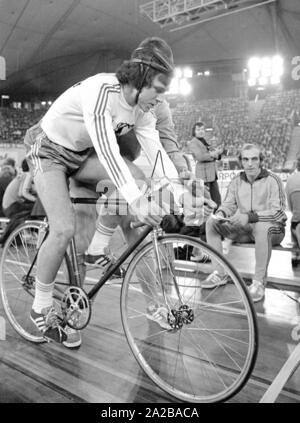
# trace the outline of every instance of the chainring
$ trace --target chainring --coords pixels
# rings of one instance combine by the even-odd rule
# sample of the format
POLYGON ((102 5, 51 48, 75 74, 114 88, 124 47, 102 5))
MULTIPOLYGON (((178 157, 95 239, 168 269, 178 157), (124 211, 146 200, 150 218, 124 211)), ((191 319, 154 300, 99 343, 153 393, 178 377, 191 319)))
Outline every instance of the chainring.
POLYGON ((91 316, 91 304, 89 299, 86 293, 82 288, 76 286, 72 286, 67 288, 64 294, 61 304, 63 319, 71 328, 78 330, 85 328, 88 324, 90 320, 91 316))

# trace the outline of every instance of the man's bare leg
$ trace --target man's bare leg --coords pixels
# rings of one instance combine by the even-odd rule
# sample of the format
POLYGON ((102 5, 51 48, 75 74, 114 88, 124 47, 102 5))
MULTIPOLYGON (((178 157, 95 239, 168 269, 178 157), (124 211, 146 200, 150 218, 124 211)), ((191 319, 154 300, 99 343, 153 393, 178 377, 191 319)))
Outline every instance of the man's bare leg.
POLYGON ((45 173, 37 172, 34 180, 37 191, 45 210, 49 223, 50 231, 48 236, 42 246, 39 253, 37 261, 37 278, 45 284, 53 283, 67 247, 70 240, 74 234, 75 230, 75 218, 73 208, 70 200, 65 173, 59 170, 54 170, 45 173))
POLYGON ((70 200, 66 177, 65 173, 61 170, 55 169, 48 172, 37 171, 34 180, 37 192, 41 200, 48 218, 49 224, 49 233, 39 252, 37 260, 37 271, 35 285, 35 296, 30 315, 31 319, 44 336, 57 342, 66 342, 68 334, 60 324, 53 308, 53 293, 55 280, 56 276, 69 242, 75 231, 75 220, 73 208, 70 200), (53 324, 49 325, 50 320, 53 324))

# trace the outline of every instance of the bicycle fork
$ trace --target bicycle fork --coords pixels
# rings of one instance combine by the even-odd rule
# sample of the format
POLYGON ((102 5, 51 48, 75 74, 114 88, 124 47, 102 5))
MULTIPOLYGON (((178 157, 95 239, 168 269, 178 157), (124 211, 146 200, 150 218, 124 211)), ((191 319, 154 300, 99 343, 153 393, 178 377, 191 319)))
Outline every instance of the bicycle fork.
MULTIPOLYGON (((161 256, 159 252, 158 241, 158 237, 162 235, 163 233, 162 229, 158 228, 153 230, 152 235, 152 241, 156 260, 158 268, 158 275, 161 288, 165 303, 167 307, 170 314, 172 314, 172 310, 167 298, 166 290, 165 285, 163 281, 162 267, 161 262, 161 256)), ((171 261, 169 258, 169 254, 167 250, 166 253, 167 261, 172 279, 178 298, 180 306, 183 306, 184 304, 182 297, 180 293, 177 281, 174 272, 173 266, 171 261)))

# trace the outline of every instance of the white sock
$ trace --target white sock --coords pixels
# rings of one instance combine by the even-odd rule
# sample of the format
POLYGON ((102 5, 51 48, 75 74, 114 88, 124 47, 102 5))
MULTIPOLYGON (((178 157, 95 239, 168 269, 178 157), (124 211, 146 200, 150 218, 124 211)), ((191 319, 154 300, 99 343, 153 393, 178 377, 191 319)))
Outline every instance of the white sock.
POLYGON ((105 254, 105 250, 108 246, 111 238, 115 230, 115 228, 110 228, 105 226, 99 222, 98 221, 96 230, 93 238, 92 241, 89 246, 87 252, 88 254, 93 255, 105 254))
POLYGON ((53 303, 53 291, 55 282, 49 284, 45 284, 36 279, 35 292, 35 296, 32 308, 37 313, 41 313, 44 308, 52 307, 53 303))
POLYGON ((229 253, 231 246, 233 242, 234 241, 228 238, 225 238, 222 245, 223 245, 223 254, 226 255, 229 253))

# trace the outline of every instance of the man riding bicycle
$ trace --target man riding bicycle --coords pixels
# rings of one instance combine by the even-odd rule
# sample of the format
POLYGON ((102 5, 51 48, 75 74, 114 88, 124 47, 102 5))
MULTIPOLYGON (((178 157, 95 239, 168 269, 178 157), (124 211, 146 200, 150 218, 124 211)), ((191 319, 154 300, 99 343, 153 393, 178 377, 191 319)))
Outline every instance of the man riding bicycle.
MULTIPOLYGON (((150 41, 134 51, 129 61, 124 61, 115 74, 98 74, 76 84, 63 93, 52 105, 40 122, 27 131, 24 142, 27 149, 27 159, 33 172, 36 189, 48 217, 50 231, 38 254, 35 295, 30 318, 45 337, 68 346, 68 327, 62 327, 53 307, 53 292, 56 275, 68 245, 75 232, 75 217, 69 194, 68 179, 71 175, 75 181, 96 186, 99 181, 111 180, 128 204, 130 212, 141 222, 150 225, 158 225, 166 211, 153 200, 149 211, 149 200, 139 188, 134 180, 144 178, 141 170, 135 165, 121 156, 115 134, 123 134, 133 128, 138 140, 150 163, 154 164, 159 150, 164 163, 164 170, 169 179, 178 180, 178 175, 175 167, 160 144, 158 133, 155 128, 155 119, 151 111, 169 86, 173 73, 173 57, 171 49, 165 41, 157 38, 155 43, 150 41), (94 148, 98 156, 91 156, 94 148)), ((188 218, 199 212, 204 199, 192 200, 191 195, 181 184, 171 182, 170 185, 177 201, 188 204, 188 218)), ((156 177, 161 178, 165 175, 163 170, 159 165, 156 169, 156 177)))

